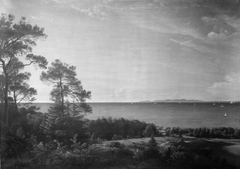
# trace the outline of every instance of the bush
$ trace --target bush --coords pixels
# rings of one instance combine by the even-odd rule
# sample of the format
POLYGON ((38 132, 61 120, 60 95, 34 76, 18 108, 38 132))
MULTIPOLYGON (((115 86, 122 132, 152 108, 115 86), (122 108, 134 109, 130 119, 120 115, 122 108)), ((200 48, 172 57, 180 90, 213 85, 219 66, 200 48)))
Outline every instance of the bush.
POLYGON ((21 129, 19 129, 16 134, 14 132, 10 131, 7 132, 5 136, 4 149, 4 155, 5 159, 16 158, 14 159, 19 159, 19 157, 29 150, 32 146, 29 141, 28 138, 25 137, 25 135, 21 129))
POLYGON ((122 156, 133 156, 134 154, 131 150, 123 147, 123 148, 118 149, 116 153, 117 155, 122 156))
POLYGON ((121 136, 114 134, 114 137, 113 135, 112 140, 122 140, 122 136, 121 136))
POLYGON ((133 158, 137 161, 141 161, 147 159, 156 159, 160 157, 160 153, 159 148, 157 145, 157 143, 155 139, 152 134, 152 136, 148 143, 148 147, 142 150, 137 149, 134 153, 133 158))
POLYGON ((121 144, 122 143, 116 142, 109 142, 107 146, 117 148, 123 148, 125 146, 121 144))
POLYGON ((143 132, 143 135, 146 137, 151 137, 152 135, 156 135, 154 136, 158 135, 157 129, 155 125, 153 124, 149 124, 149 126, 148 124, 143 132))

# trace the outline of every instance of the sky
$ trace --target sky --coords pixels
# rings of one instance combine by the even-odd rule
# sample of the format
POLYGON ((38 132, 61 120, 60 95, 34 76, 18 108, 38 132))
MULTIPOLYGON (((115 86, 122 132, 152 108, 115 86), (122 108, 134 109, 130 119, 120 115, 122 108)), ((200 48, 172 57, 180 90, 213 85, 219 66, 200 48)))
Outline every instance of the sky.
MULTIPOLYGON (((233 101, 240 100, 240 4, 239 0, 80 0, 0 0, 0 13, 14 14, 17 20, 24 15, 31 24, 43 27, 48 37, 44 40, 37 41, 37 46, 33 48, 33 54, 45 56, 50 63, 59 58, 63 62, 77 67, 77 76, 85 89, 92 92, 91 101, 111 102, 176 99, 182 99, 212 101, 233 101)), ((29 83, 38 90, 37 102, 49 102, 49 94, 53 86, 42 83, 39 77, 42 70, 29 67, 24 70, 31 72, 32 76, 29 83)))

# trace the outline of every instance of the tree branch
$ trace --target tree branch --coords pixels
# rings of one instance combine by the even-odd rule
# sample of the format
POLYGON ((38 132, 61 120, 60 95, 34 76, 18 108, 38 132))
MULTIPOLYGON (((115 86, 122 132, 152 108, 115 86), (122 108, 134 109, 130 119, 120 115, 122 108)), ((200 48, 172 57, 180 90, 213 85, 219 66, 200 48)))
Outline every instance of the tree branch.
POLYGON ((20 39, 25 36, 23 35, 18 37, 17 38, 6 45, 5 45, 4 49, 6 49, 10 46, 15 43, 20 39))
POLYGON ((17 104, 18 106, 21 102, 22 101, 28 96, 28 94, 26 95, 20 99, 19 99, 17 104))
POLYGON ((31 64, 35 62, 33 61, 29 62, 31 63, 21 65, 21 66, 16 67, 9 71, 8 74, 15 70, 19 69, 23 67, 31 65, 31 64))

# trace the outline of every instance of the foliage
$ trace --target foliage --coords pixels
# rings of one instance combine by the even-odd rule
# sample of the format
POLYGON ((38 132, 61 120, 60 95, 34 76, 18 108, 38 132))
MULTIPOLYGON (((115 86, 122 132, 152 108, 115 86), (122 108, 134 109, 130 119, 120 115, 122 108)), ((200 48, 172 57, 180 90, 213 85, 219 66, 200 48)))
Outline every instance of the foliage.
POLYGON ((25 72, 21 73, 19 69, 16 69, 10 74, 9 79, 9 87, 10 91, 12 94, 15 106, 18 107, 20 103, 25 102, 31 102, 35 100, 34 96, 37 95, 37 92, 35 88, 28 86, 30 85, 26 82, 30 79, 31 74, 29 72, 25 72))
POLYGON ((125 146, 123 145, 119 142, 113 141, 115 142, 109 142, 107 146, 114 148, 114 147, 117 148, 123 148, 125 146))
POLYGON ((78 134, 75 134, 73 137, 73 139, 71 139, 72 143, 71 147, 73 148, 73 153, 78 154, 85 154, 89 153, 88 148, 88 147, 87 143, 80 144, 82 143, 80 142, 78 142, 77 137, 78 139, 78 134))
POLYGON ((153 149, 156 148, 157 148, 158 145, 153 135, 152 134, 151 138, 148 143, 149 147, 153 149))
POLYGON ((122 138, 123 137, 115 134, 114 135, 112 138, 112 140, 121 140, 122 138))
POLYGON ((10 80, 13 74, 17 71, 25 67, 25 66, 34 65, 40 68, 46 68, 47 60, 42 56, 32 55, 32 47, 36 45, 36 41, 41 38, 46 38, 46 34, 44 33, 44 29, 37 26, 37 25, 33 26, 27 21, 25 17, 22 17, 18 22, 14 22, 15 17, 12 15, 2 14, 0 20, 0 66, 2 70, 2 76, 4 77, 3 82, 1 85, 1 92, 4 98, 4 122, 8 125, 9 121, 8 112, 9 98, 10 80), (18 58, 23 55, 25 55, 25 59, 26 63, 18 61, 18 58))
POLYGON ((32 143, 35 145, 33 150, 34 158, 30 160, 32 166, 43 166, 49 168, 53 167, 62 168, 77 166, 87 166, 92 164, 92 162, 97 158, 94 156, 89 155, 89 152, 88 147, 86 143, 81 144, 78 140, 78 136, 76 133, 71 140, 72 143, 70 145, 66 145, 65 146, 63 142, 60 142, 55 139, 55 140, 44 143, 43 142, 37 143, 36 138, 36 137, 32 139, 32 143))
POLYGON ((89 91, 84 90, 81 84, 81 81, 77 79, 76 68, 75 66, 71 66, 65 63, 63 63, 59 60, 58 59, 54 61, 56 62, 52 62, 51 65, 46 72, 43 71, 40 78, 43 81, 54 85, 52 90, 50 94, 51 98, 59 109, 59 116, 63 116, 66 114, 70 115, 70 113, 75 113, 74 117, 75 116, 77 111, 79 116, 80 113, 84 114, 91 113, 92 111, 91 107, 85 103, 86 99, 90 99, 91 97, 91 92, 89 91), (71 99, 72 105, 73 106, 69 106, 66 101, 67 99, 71 99))
POLYGON ((3 153, 3 158, 6 160, 13 159, 17 159, 18 162, 19 160, 23 154, 29 151, 32 147, 22 128, 20 128, 15 132, 11 130, 8 130, 5 135, 4 140, 3 153))
POLYGON ((116 153, 117 155, 122 156, 129 157, 133 157, 134 153, 133 151, 125 147, 122 147, 118 149, 116 153))
POLYGON ((169 128, 165 129, 166 133, 166 135, 174 135, 182 136, 183 135, 188 136, 192 136, 200 138, 227 138, 225 139, 234 138, 240 138, 240 128, 225 127, 211 128, 201 127, 203 128, 182 128, 182 129, 178 127, 174 127, 170 129, 169 128))
POLYGON ((100 138, 109 140, 114 139, 130 138, 137 137, 143 137, 143 130, 145 130, 148 124, 144 122, 141 122, 137 120, 129 120, 122 118, 116 119, 110 118, 112 117, 106 118, 102 117, 104 118, 99 118, 96 120, 92 120, 89 122, 88 129, 89 133, 94 133, 95 137, 100 137, 100 138), (115 134, 115 138, 114 136, 115 134))
POLYGON ((87 134, 87 129, 86 125, 87 123, 85 119, 80 119, 73 117, 66 116, 62 117, 58 117, 55 113, 46 113, 44 117, 41 122, 40 127, 41 132, 50 137, 53 139, 58 139, 67 144, 69 144, 69 138, 73 137, 75 135, 73 134, 78 134, 78 138, 84 139, 89 137, 87 134))
POLYGON ((83 117, 88 113, 92 113, 92 108, 86 103, 86 99, 90 99, 91 95, 91 92, 84 90, 81 84, 81 81, 77 79, 76 68, 75 66, 71 66, 65 63, 63 63, 59 60, 55 60, 51 65, 46 72, 42 72, 41 76, 41 80, 45 82, 53 85, 53 88, 50 94, 51 98, 54 102, 54 106, 50 107, 48 115, 46 114, 41 124, 41 129, 42 127, 44 133, 49 135, 54 138, 62 139, 65 143, 67 138, 73 137, 74 134, 77 133, 78 137, 85 138, 89 136, 86 133, 86 122, 83 117))
POLYGON ((186 160, 187 158, 187 153, 183 151, 182 150, 181 146, 178 147, 172 146, 170 147, 169 147, 167 151, 163 154, 165 158, 164 160, 166 161, 168 165, 183 165, 189 162, 189 160, 191 161, 190 159, 186 160))
POLYGON ((151 124, 147 125, 147 126, 143 132, 143 135, 146 137, 151 137, 153 135, 158 135, 158 132, 155 125, 154 124, 151 124))

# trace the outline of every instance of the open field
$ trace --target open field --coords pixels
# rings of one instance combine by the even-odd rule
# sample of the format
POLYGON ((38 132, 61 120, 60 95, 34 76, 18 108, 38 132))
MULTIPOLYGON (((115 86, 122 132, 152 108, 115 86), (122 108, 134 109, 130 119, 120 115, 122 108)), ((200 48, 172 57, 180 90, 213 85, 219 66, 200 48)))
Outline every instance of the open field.
MULTIPOLYGON (((234 165, 236 168, 240 168, 240 140, 234 139, 235 140, 227 139, 207 139, 191 138, 185 139, 174 137, 156 137, 155 139, 159 147, 169 147, 174 145, 177 146, 181 145, 184 149, 185 152, 188 152, 197 156, 205 155, 206 152, 205 150, 211 150, 211 154, 207 155, 210 159, 216 159, 216 163, 221 161, 219 159, 225 158, 228 164, 234 165)), ((125 149, 129 149, 133 152, 146 148, 150 139, 151 138, 138 138, 136 139, 132 139, 112 141, 104 141, 100 143, 91 145, 90 149, 92 154, 96 154, 101 155, 101 157, 107 161, 111 159, 115 159, 115 162, 106 168, 112 168, 116 169, 125 168, 140 168, 144 169, 155 168, 173 168, 171 169, 179 168, 179 166, 170 166, 163 164, 159 164, 157 160, 152 159, 143 161, 138 163, 134 163, 132 156, 125 155, 121 156, 121 154, 117 153, 119 148, 108 146, 115 142, 120 143, 125 149)))

